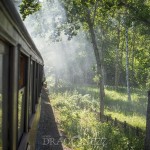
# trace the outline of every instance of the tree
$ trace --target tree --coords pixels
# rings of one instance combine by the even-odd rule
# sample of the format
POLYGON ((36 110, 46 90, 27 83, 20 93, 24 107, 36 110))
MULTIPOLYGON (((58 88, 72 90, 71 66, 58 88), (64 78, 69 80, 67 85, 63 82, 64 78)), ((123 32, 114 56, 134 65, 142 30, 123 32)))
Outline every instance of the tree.
POLYGON ((32 14, 39 10, 40 10, 41 6, 39 2, 35 0, 22 0, 22 3, 20 5, 20 12, 22 15, 23 20, 25 20, 25 19, 27 16, 32 14))
POLYGON ((104 114, 104 82, 103 71, 102 52, 101 50, 98 50, 96 39, 94 31, 92 22, 91 21, 91 17, 90 10, 86 10, 88 11, 87 14, 87 21, 89 28, 89 29, 91 36, 92 41, 95 55, 97 66, 97 73, 100 79, 99 78, 100 93, 100 115, 101 115, 100 117, 102 118, 104 114))
POLYGON ((128 100, 131 101, 131 96, 130 89, 129 76, 129 55, 128 42, 128 28, 126 25, 125 32, 126 46, 126 76, 127 88, 128 100))
POLYGON ((67 21, 64 29, 65 33, 69 35, 69 39, 73 36, 77 34, 78 30, 82 27, 86 30, 90 30, 89 31, 91 37, 91 41, 93 45, 94 52, 97 66, 97 73, 99 77, 100 98, 100 109, 101 119, 104 114, 104 92, 103 69, 103 65, 102 50, 100 49, 98 49, 95 32, 94 30, 95 24, 96 24, 98 20, 95 18, 100 16, 96 13, 98 10, 98 2, 96 1, 87 1, 89 0, 83 1, 78 1, 70 0, 72 1, 64 0, 62 2, 65 8, 67 16, 67 21), (66 27, 67 24, 67 29, 66 27))
POLYGON ((123 1, 117 0, 113 1, 115 0, 103 0, 103 7, 105 7, 105 9, 109 11, 112 10, 114 11, 122 9, 122 8, 127 10, 128 11, 129 11, 130 16, 133 22, 134 21, 139 22, 149 27, 150 25, 150 1, 144 0, 131 0, 133 1, 129 0, 123 1))
MULTIPOLYGON (((92 42, 95 56, 96 60, 97 72, 99 79, 100 94, 101 108, 101 113, 103 116, 104 110, 104 66, 108 76, 109 72, 111 77, 116 75, 116 88, 120 84, 125 85, 125 82, 119 83, 119 68, 121 73, 120 78, 124 79, 127 73, 127 80, 128 94, 130 88, 129 84, 130 78, 128 74, 132 68, 130 62, 132 62, 132 66, 134 66, 134 70, 132 69, 134 75, 135 83, 140 86, 144 86, 147 82, 149 58, 149 49, 150 47, 148 39, 147 41, 150 22, 149 16, 150 12, 150 2, 141 0, 126 0, 125 2, 118 0, 112 1, 114 0, 104 0, 100 1, 92 0, 61 0, 61 2, 64 7, 66 11, 66 22, 62 26, 58 28, 58 36, 60 31, 62 31, 68 36, 68 40, 77 35, 79 31, 83 30, 85 31, 89 31, 90 35, 90 39, 92 42), (128 13, 130 23, 126 25, 126 30, 123 24, 124 23, 120 22, 120 30, 118 30, 118 38, 113 34, 114 30, 114 26, 113 23, 117 20, 119 23, 119 19, 114 15, 119 12, 123 12, 126 10, 128 13), (136 32, 134 36, 137 37, 136 38, 132 45, 131 34, 131 23, 134 22, 134 28, 136 28, 136 32), (112 39, 107 38, 107 39, 102 40, 100 36, 102 36, 98 30, 98 28, 106 32, 112 39), (134 49, 134 53, 132 53, 132 58, 135 58, 131 60, 131 49, 134 49), (109 22, 110 27, 106 27, 109 22), (125 60, 125 55, 126 57, 126 62, 125 60), (127 64, 125 68, 125 63, 127 64), (115 62, 116 57, 116 64, 115 62), (126 37, 125 33, 126 31, 126 37), (120 53, 117 52, 120 51, 120 53)), ((115 78, 110 78, 110 81, 115 81, 115 78)), ((120 16, 124 16, 124 13, 120 13, 120 16)), ((21 12, 24 16, 25 11, 21 12)), ((28 7, 29 11, 32 8, 28 7)), ((23 0, 29 2, 28 0, 23 0)))
POLYGON ((119 57, 120 49, 119 51, 120 45, 120 20, 119 18, 117 29, 117 36, 118 40, 116 50, 116 55, 115 68, 115 89, 117 90, 118 89, 119 79, 119 71, 120 73, 119 69, 120 65, 119 67, 119 57))

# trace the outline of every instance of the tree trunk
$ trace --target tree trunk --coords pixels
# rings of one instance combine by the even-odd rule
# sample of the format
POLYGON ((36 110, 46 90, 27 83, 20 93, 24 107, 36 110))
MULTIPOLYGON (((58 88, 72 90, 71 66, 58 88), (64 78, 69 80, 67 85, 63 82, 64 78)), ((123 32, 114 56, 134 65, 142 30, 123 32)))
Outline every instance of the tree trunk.
MULTIPOLYGON (((105 72, 104 61, 103 54, 102 50, 104 49, 104 41, 103 37, 106 35, 104 35, 104 31, 101 26, 102 37, 101 40, 101 49, 99 49, 99 55, 101 63, 101 67, 103 80, 102 79, 103 85, 104 87, 105 84, 105 80, 106 82, 105 76, 105 72)), ((105 98, 105 92, 103 89, 103 95, 105 98)))
POLYGON ((126 77, 127 87, 128 101, 131 101, 131 96, 130 89, 129 76, 129 56, 128 43, 128 29, 127 26, 125 32, 126 46, 126 77))
POLYGON ((133 45, 132 54, 132 61, 131 59, 132 63, 131 61, 132 73, 131 77, 132 81, 132 86, 134 86, 134 81, 133 83, 134 79, 134 56, 135 52, 134 47, 133 45))
POLYGON ((116 55, 115 68, 115 89, 117 90, 118 89, 119 75, 119 71, 120 73, 119 68, 119 52, 120 38, 120 24, 117 32, 118 36, 118 44, 116 50, 116 55))
POLYGON ((133 31, 132 44, 132 50, 131 63, 132 72, 130 73, 132 73, 131 76, 132 82, 132 86, 134 86, 134 82, 135 84, 134 79, 134 59, 135 55, 134 57, 135 53, 135 33, 136 33, 134 25, 133 26, 133 31))
POLYGON ((145 139, 144 150, 150 150, 150 91, 148 91, 148 100, 147 111, 146 124, 146 135, 145 139))
POLYGON ((87 17, 87 22, 89 27, 89 31, 91 35, 92 42, 94 50, 95 58, 96 58, 97 68, 97 73, 100 79, 99 81, 100 95, 100 120, 103 121, 104 111, 104 91, 103 72, 102 56, 102 51, 100 50, 98 50, 98 48, 95 35, 92 22, 90 15, 90 13, 88 10, 87 17))
POLYGON ((125 86, 123 80, 123 73, 124 75, 123 70, 124 68, 122 67, 124 66, 123 61, 124 61, 123 58, 125 43, 125 39, 126 38, 122 39, 122 43, 120 43, 120 57, 119 55, 120 65, 119 78, 120 82, 119 80, 121 86, 125 86))

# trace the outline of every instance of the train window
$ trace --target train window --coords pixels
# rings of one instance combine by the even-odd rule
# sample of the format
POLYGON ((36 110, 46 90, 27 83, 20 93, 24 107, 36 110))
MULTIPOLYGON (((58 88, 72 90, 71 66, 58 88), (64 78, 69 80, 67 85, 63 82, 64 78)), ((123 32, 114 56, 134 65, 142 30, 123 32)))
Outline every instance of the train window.
POLYGON ((26 62, 27 64, 27 59, 24 55, 20 55, 20 67, 19 80, 19 88, 21 88, 25 86, 25 80, 26 74, 25 76, 26 69, 25 69, 27 65, 26 62))
POLYGON ((27 71, 26 66, 27 68, 27 57, 22 54, 20 54, 19 63, 19 85, 18 100, 18 141, 20 140, 23 134, 24 130, 25 120, 24 115, 25 117, 25 107, 26 91, 26 83, 27 71))
POLYGON ((36 74, 36 105, 38 102, 38 88, 39 76, 39 65, 37 63, 36 74))
POLYGON ((35 100, 36 98, 35 96, 36 92, 35 94, 36 90, 35 92, 36 87, 35 89, 36 85, 36 64, 37 63, 33 62, 33 72, 32 85, 33 85, 32 92, 32 110, 34 114, 35 112, 35 100))
POLYGON ((3 97, 2 92, 2 71, 3 69, 2 65, 3 59, 3 57, 0 53, 0 149, 2 149, 2 95, 3 97))
POLYGON ((30 63, 31 68, 30 77, 30 93, 29 106, 29 118, 30 120, 33 110, 32 112, 32 107, 33 103, 32 105, 33 95, 32 97, 33 93, 33 83, 34 85, 33 79, 34 81, 33 71, 34 67, 33 69, 33 62, 31 59, 31 65, 30 63))

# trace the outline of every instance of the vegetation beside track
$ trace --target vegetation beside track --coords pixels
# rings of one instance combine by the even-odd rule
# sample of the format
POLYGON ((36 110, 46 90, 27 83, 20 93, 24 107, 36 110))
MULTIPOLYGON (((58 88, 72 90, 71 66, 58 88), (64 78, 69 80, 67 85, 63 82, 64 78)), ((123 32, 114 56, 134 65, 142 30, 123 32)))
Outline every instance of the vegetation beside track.
MULTIPOLYGON (((99 109, 99 103, 97 99, 98 93, 98 89, 91 87, 84 87, 76 88, 72 87, 70 88, 61 88, 53 93, 50 97, 52 105, 54 109, 58 124, 60 130, 65 137, 64 144, 75 150, 82 150, 86 149, 90 150, 101 150, 99 149, 105 150, 109 149, 114 150, 126 150, 130 149, 135 150, 139 150, 143 149, 144 139, 141 137, 136 137, 133 135, 126 134, 119 130, 119 129, 112 126, 108 123, 100 123, 96 117, 95 113, 91 112, 91 108, 97 110, 99 109)), ((144 97, 142 93, 136 92, 139 89, 134 89, 135 93, 133 91, 133 97, 135 97, 134 101, 132 101, 129 105, 124 94, 124 88, 120 89, 120 91, 116 92, 112 88, 108 87, 106 90, 106 114, 110 114, 118 119, 128 119, 127 122, 140 127, 144 129, 145 125, 144 113, 145 105, 144 97), (140 108, 136 113, 134 110, 138 104, 136 103, 140 103, 144 104, 139 106, 144 109, 140 112, 140 108), (141 98, 143 98, 143 100, 141 103, 141 98), (117 101, 117 105, 115 105, 117 101), (132 110, 131 106, 133 107, 132 110), (130 111, 131 110, 135 112, 130 111), (130 113, 130 118, 129 116, 130 113)))

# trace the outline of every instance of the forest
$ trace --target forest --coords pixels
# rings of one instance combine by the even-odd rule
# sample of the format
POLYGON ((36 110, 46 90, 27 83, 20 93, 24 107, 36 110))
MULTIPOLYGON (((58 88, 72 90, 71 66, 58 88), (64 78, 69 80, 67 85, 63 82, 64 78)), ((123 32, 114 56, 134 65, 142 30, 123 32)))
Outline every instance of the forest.
POLYGON ((146 117, 147 113, 150 108, 148 104, 148 94, 150 90, 150 0, 38 0, 24 0, 21 2, 15 0, 15 4, 25 24, 41 53, 44 58, 45 64, 45 74, 48 87, 51 104, 54 110, 56 119, 61 133, 71 141, 64 139, 65 146, 75 150, 136 150, 150 150, 149 138, 150 132, 147 132, 150 127, 150 118, 146 117))

